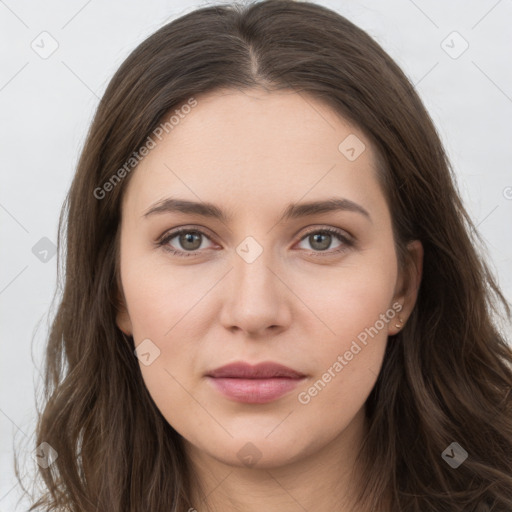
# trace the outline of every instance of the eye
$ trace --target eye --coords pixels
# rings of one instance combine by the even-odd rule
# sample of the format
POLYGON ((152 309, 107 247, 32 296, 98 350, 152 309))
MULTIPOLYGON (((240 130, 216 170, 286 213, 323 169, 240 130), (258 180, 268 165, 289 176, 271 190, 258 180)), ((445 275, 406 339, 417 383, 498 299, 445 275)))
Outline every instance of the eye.
POLYGON ((310 244, 313 249, 312 255, 317 256, 331 255, 343 252, 354 245, 353 241, 342 230, 328 227, 326 228, 310 230, 301 240, 301 242, 306 241, 310 244), (333 238, 341 242, 334 250, 327 251, 331 245, 333 238))
MULTIPOLYGON (((329 227, 312 229, 301 238, 300 243, 304 241, 308 241, 313 249, 309 251, 312 256, 330 256, 344 252, 354 245, 354 243, 350 236, 340 229, 329 227), (332 243, 334 237, 340 242, 334 250, 328 250, 332 243)), ((204 240, 210 240, 206 233, 199 229, 183 227, 167 233, 157 242, 157 246, 161 247, 172 254, 181 257, 197 256, 205 248, 203 244, 204 240), (176 238, 175 246, 171 242, 176 238)))
POLYGON ((200 237, 203 237, 209 239, 203 231, 189 228, 180 228, 166 234, 158 243, 158 245, 175 255, 187 257, 196 255, 199 250, 204 248, 200 237), (170 242, 177 238, 177 242, 182 248, 175 248, 170 242))

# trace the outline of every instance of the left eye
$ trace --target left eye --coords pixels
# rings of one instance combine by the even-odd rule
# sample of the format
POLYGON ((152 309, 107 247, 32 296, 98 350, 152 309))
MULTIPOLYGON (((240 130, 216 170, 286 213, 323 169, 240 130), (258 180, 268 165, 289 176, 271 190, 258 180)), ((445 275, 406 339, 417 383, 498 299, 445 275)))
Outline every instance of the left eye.
MULTIPOLYGON (((173 254, 182 257, 193 256, 197 255, 200 249, 204 249, 201 238, 211 239, 202 230, 182 228, 169 233, 160 240, 157 244, 173 254), (182 249, 177 248, 170 243, 176 238, 182 249)), ((315 229, 307 233, 301 238, 300 242, 308 240, 313 248, 312 254, 316 256, 329 255, 335 254, 344 251, 353 245, 351 239, 340 230, 332 228, 315 229), (338 239, 339 243, 335 250, 327 251, 331 245, 333 238, 338 239)))
POLYGON ((314 250, 322 252, 327 250, 331 245, 333 238, 337 238, 341 242, 337 247, 344 244, 348 245, 348 241, 346 237, 336 230, 326 229, 311 232, 305 235, 301 240, 301 242, 307 240, 312 246, 314 250))

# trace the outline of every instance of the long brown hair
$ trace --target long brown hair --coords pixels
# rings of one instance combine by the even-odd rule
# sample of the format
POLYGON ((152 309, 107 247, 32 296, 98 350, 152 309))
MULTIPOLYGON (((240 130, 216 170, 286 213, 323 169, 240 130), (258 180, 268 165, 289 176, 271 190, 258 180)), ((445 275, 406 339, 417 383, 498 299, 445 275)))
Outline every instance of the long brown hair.
POLYGON ((137 47, 117 70, 98 106, 59 223, 59 248, 66 247, 62 294, 49 336, 45 361, 44 406, 39 411, 36 446, 47 442, 59 455, 49 468, 38 468, 46 489, 30 510, 43 506, 45 510, 130 512, 185 511, 194 506, 190 501, 191 475, 178 433, 166 421, 153 402, 143 382, 132 339, 118 329, 115 322, 119 291, 118 252, 122 194, 137 165, 125 165, 171 111, 219 88, 289 90, 320 100, 364 131, 379 156, 379 176, 391 213, 399 263, 405 265, 407 241, 419 239, 424 247, 423 277, 415 307, 403 331, 389 339, 381 372, 366 404, 369 431, 359 457, 366 478, 359 497, 361 509, 385 512, 384 496, 391 496, 392 512, 512 510, 512 351, 497 318, 510 320, 510 308, 478 250, 481 240, 458 195, 452 171, 435 128, 411 83, 392 59, 366 33, 333 11, 314 3, 270 0, 247 4, 219 5, 200 8, 168 23, 137 47), (456 470, 443 459, 442 452, 455 441, 470 454, 456 470))

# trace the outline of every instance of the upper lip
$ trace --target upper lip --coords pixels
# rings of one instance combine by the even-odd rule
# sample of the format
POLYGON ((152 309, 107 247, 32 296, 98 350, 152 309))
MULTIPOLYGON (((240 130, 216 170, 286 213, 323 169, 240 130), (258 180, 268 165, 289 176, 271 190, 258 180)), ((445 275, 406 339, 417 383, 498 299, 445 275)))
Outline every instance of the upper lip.
POLYGON ((215 378, 236 378, 257 379, 285 377, 286 378, 301 378, 305 376, 304 374, 277 363, 271 362, 264 362, 254 365, 244 362, 234 362, 211 371, 206 375, 215 378))

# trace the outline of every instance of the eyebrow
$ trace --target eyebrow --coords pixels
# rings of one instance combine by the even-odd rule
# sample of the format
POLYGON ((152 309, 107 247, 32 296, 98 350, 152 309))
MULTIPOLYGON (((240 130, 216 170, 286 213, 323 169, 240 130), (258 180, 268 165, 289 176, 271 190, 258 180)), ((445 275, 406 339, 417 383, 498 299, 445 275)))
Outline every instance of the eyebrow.
MULTIPOLYGON (((301 203, 291 203, 284 210, 278 222, 286 220, 300 218, 313 215, 337 211, 348 211, 358 213, 362 215, 372 222, 371 216, 368 211, 358 204, 348 199, 335 197, 323 200, 301 203)), ((189 201, 189 200, 173 198, 166 198, 159 201, 147 209, 143 216, 145 218, 155 214, 172 213, 181 213, 198 215, 204 217, 217 219, 226 224, 233 218, 213 203, 189 201)))

